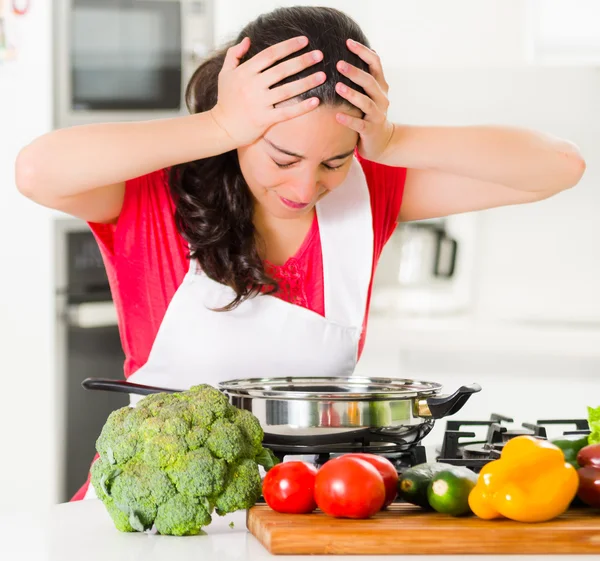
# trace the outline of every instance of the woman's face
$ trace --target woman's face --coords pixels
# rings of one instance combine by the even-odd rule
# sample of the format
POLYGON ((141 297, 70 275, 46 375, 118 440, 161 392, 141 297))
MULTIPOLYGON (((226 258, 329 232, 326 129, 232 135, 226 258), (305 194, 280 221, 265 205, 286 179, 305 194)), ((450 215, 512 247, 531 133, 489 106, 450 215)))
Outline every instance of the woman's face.
POLYGON ((252 144, 238 149, 240 168, 257 204, 270 215, 284 219, 301 217, 311 212, 318 200, 340 185, 347 176, 358 139, 358 134, 335 120, 336 113, 341 111, 361 117, 357 108, 321 106, 307 114, 275 125, 268 129, 264 136, 252 144))

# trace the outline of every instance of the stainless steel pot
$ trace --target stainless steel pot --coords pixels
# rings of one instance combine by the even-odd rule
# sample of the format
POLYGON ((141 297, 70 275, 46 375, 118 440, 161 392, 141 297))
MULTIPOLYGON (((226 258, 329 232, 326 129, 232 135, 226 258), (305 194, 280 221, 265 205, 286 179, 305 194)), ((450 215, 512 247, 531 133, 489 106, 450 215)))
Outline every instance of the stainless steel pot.
MULTIPOLYGON (((365 431, 404 440, 409 444, 417 442, 431 430, 436 419, 452 415, 461 409, 472 394, 480 391, 481 387, 475 383, 461 387, 450 395, 441 395, 442 386, 438 383, 405 379, 352 377, 293 377, 238 379, 220 383, 219 387, 236 407, 251 411, 258 419, 265 432, 265 442, 277 441, 283 438, 310 439, 312 444, 333 434, 347 433, 347 437, 365 431)), ((97 389, 145 395, 162 392, 175 392, 179 390, 140 385, 122 381, 99 379, 86 379, 82 385, 87 389, 97 389)))
POLYGON ((363 429, 381 429, 388 434, 399 435, 413 431, 415 427, 422 425, 433 425, 434 420, 456 413, 466 402, 470 395, 482 389, 478 384, 463 386, 449 396, 441 396, 442 385, 438 383, 403 379, 358 377, 352 376, 335 378, 325 377, 297 377, 240 379, 220 383, 219 387, 236 407, 249 410, 258 418, 266 433, 274 435, 316 436, 322 434, 348 432, 363 429))

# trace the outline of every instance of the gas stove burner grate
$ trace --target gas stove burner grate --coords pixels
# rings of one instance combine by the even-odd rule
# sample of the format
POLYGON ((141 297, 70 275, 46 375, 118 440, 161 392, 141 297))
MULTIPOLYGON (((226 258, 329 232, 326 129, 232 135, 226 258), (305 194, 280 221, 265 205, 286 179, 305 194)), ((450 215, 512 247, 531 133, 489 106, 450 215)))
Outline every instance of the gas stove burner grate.
POLYGON ((548 438, 546 427, 552 425, 575 425, 575 430, 564 431, 564 435, 590 434, 588 422, 584 419, 564 419, 538 420, 535 424, 523 423, 521 428, 509 428, 501 423, 514 423, 512 418, 493 413, 488 421, 454 420, 447 421, 442 447, 436 461, 465 466, 478 472, 485 464, 500 457, 504 445, 512 438, 522 435, 529 435, 544 439, 548 438), (478 426, 488 427, 486 439, 482 441, 473 440, 467 441, 461 441, 461 439, 472 438, 476 436, 474 432, 461 430, 463 427, 478 426))
POLYGON ((300 455, 337 454, 358 452, 388 455, 402 454, 410 451, 405 444, 393 443, 372 443, 351 442, 344 444, 320 445, 296 445, 268 443, 263 445, 271 450, 277 455, 281 454, 286 455, 300 455))
POLYGON ((262 445, 275 451, 292 451, 301 450, 310 453, 354 451, 358 448, 373 450, 378 449, 373 453, 398 452, 409 450, 418 444, 431 431, 431 426, 425 424, 416 426, 402 432, 398 432, 382 429, 371 429, 371 428, 326 434, 300 435, 282 435, 265 433, 262 445))
POLYGON ((367 453, 380 455, 389 458, 399 469, 425 462, 426 458, 425 448, 419 444, 425 434, 429 433, 429 427, 418 430, 413 430, 402 434, 376 429, 367 429, 338 433, 311 435, 277 435, 266 433, 262 445, 269 449, 282 461, 287 456, 316 456, 316 464, 321 465, 333 456, 348 453, 367 453))

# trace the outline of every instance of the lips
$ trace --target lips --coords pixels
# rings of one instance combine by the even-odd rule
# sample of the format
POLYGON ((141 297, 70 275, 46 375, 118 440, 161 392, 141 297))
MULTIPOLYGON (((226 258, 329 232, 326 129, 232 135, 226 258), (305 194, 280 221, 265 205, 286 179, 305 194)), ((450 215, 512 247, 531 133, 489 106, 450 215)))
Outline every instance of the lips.
POLYGON ((307 207, 309 203, 301 203, 293 201, 290 200, 280 196, 279 197, 283 204, 289 208, 296 210, 300 210, 305 208, 307 207))

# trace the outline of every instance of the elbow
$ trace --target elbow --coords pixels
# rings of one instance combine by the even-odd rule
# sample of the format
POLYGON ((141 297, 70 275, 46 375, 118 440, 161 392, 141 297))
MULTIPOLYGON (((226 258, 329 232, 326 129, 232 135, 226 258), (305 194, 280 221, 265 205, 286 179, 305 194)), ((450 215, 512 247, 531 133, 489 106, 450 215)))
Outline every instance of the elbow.
POLYGON ((564 178, 558 190, 561 191, 569 189, 576 186, 582 178, 586 170, 586 163, 578 148, 571 143, 566 150, 561 151, 560 155, 563 161, 564 173, 564 178))
POLYGON ((539 201, 547 199, 576 186, 582 178, 586 169, 586 163, 578 148, 573 143, 568 143, 566 148, 558 150, 555 154, 556 165, 553 172, 551 185, 546 179, 545 187, 532 193, 531 201, 539 201))
POLYGON ((30 199, 35 200, 38 189, 38 185, 35 160, 31 154, 30 146, 22 148, 17 157, 15 163, 15 181, 17 189, 21 194, 30 199))

